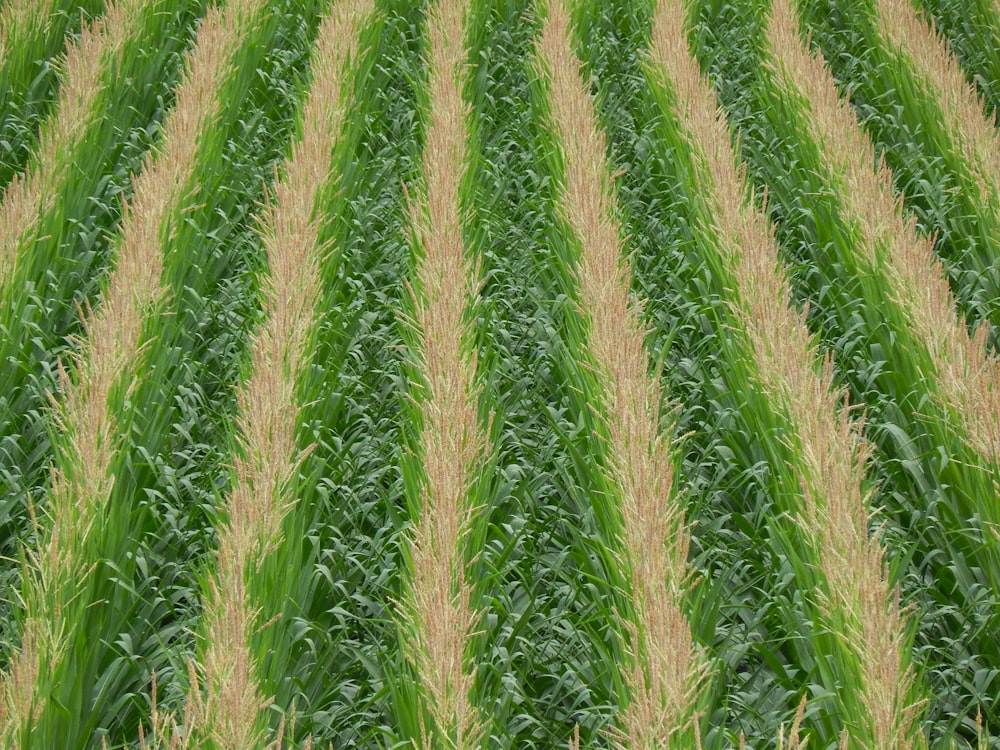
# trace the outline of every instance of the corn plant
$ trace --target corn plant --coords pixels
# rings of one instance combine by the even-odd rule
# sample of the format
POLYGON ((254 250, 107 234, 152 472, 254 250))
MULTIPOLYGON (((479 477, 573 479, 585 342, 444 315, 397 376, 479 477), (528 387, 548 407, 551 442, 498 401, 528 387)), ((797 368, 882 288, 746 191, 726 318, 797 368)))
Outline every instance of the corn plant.
POLYGON ((420 56, 423 7, 410 2, 380 3, 378 20, 361 35, 362 54, 353 74, 356 95, 345 111, 345 130, 331 156, 331 177, 316 198, 320 246, 332 248, 322 256, 320 317, 312 356, 299 388, 300 420, 298 448, 310 450, 289 492, 298 500, 284 522, 282 541, 249 584, 267 604, 261 617, 272 624, 255 635, 255 652, 268 655, 261 662, 262 691, 275 696, 272 724, 285 718, 286 738, 301 743, 311 736, 314 747, 389 746, 420 736, 416 696, 406 690, 413 678, 399 647, 395 615, 402 591, 403 549, 408 518, 401 468, 412 433, 406 427, 406 328, 399 311, 409 305, 412 272, 411 225, 402 186, 419 178, 421 123, 416 99, 424 72, 420 56))
POLYGON ((626 687, 620 666, 626 659, 615 607, 626 602, 609 582, 621 580, 609 533, 620 527, 619 513, 610 501, 604 468, 606 426, 594 411, 600 392, 586 344, 586 323, 579 307, 579 286, 575 273, 581 251, 559 208, 561 197, 555 178, 561 171, 561 146, 552 124, 545 76, 531 63, 542 18, 530 3, 493 2, 474 6, 471 33, 472 165, 469 172, 470 244, 478 263, 482 286, 476 312, 478 367, 482 388, 481 409, 492 417, 493 450, 484 493, 492 502, 473 534, 471 548, 477 551, 473 579, 482 582, 472 596, 487 612, 476 647, 479 701, 489 722, 483 746, 562 747, 577 729, 584 743, 607 747, 606 729, 614 720, 626 687))
POLYGON ((479 421, 474 354, 470 352, 467 307, 475 297, 475 278, 463 243, 460 191, 467 159, 466 108, 462 92, 467 4, 461 0, 442 0, 430 9, 428 24, 428 121, 424 151, 424 190, 415 196, 412 210, 418 249, 414 288, 412 396, 420 412, 413 414, 419 435, 414 455, 420 462, 411 472, 410 511, 414 524, 407 552, 409 580, 401 613, 401 644, 418 680, 420 735, 414 740, 418 748, 477 748, 484 726, 472 697, 473 675, 468 656, 472 632, 481 615, 471 606, 471 586, 468 579, 466 543, 473 518, 481 509, 472 491, 487 442, 479 421))
POLYGON ((999 741, 1000 541, 996 333, 977 324, 997 322, 995 143, 996 0, 800 0, 182 0, 0 1, 0 138, 5 184, 0 270, 0 746, 24 748, 631 748, 851 747, 980 750, 999 741), (959 64, 941 55, 946 36, 959 64))
POLYGON ((956 2, 952 0, 927 0, 919 5, 933 21, 935 29, 948 40, 948 46, 960 62, 969 83, 974 85, 986 102, 986 115, 995 114, 1000 103, 1000 39, 1000 18, 995 0, 977 0, 973 2, 956 2))
MULTIPOLYGON (((260 559, 281 543, 281 522, 295 504, 287 489, 303 455, 296 447, 297 407, 295 395, 313 338, 319 291, 318 223, 314 212, 315 196, 326 180, 332 143, 342 127, 341 76, 364 17, 372 11, 365 2, 339 4, 321 24, 311 65, 315 72, 303 113, 303 130, 286 164, 286 171, 276 190, 276 202, 262 221, 268 271, 261 274, 266 318, 252 340, 249 378, 239 389, 240 425, 233 489, 228 497, 216 556, 206 575, 208 585, 204 593, 204 637, 196 671, 202 678, 192 685, 185 721, 185 744, 237 749, 262 745, 268 733, 270 701, 263 697, 257 671, 268 652, 253 652, 252 643, 262 608, 248 591, 248 581, 260 565, 260 559)), ((278 745, 284 741, 279 727, 278 745)))
POLYGON ((78 32, 82 23, 100 13, 105 0, 14 0, 5 4, 0 14, 0 142, 4 143, 0 155, 0 189, 5 188, 15 174, 23 170, 37 142, 39 125, 51 107, 59 82, 59 74, 64 62, 59 59, 68 39, 78 32))
MULTIPOLYGON (((269 80, 258 72, 295 64, 294 47, 285 46, 285 54, 268 59, 269 42, 280 38, 300 40, 300 56, 305 54, 309 37, 300 33, 309 17, 259 5, 233 9, 228 29, 221 32, 218 16, 213 27, 222 38, 207 36, 201 51, 207 63, 193 72, 187 109, 177 116, 174 152, 161 155, 160 168, 152 167, 142 179, 153 186, 143 200, 130 206, 133 230, 125 229, 125 244, 149 245, 163 257, 160 274, 148 261, 138 261, 144 275, 151 273, 170 297, 167 304, 140 305, 142 333, 131 345, 155 338, 156 346, 143 348, 141 361, 136 353, 126 360, 126 371, 147 366, 162 376, 132 385, 125 379, 124 389, 103 404, 99 399, 88 408, 113 410, 121 443, 105 470, 115 480, 103 497, 94 492, 101 515, 92 520, 97 530, 87 538, 98 547, 87 556, 103 561, 84 582, 67 581, 71 587, 86 583, 87 590, 69 598, 80 614, 62 636, 67 640, 55 669, 45 672, 37 692, 42 717, 21 725, 22 740, 85 747, 107 734, 135 733, 142 693, 149 688, 150 670, 160 671, 163 685, 169 685, 170 664, 178 648, 187 650, 183 640, 156 625, 178 621, 178 611, 184 604, 181 573, 192 561, 175 558, 177 547, 159 527, 155 510, 131 489, 130 480, 153 462, 161 450, 174 457, 183 452, 176 439, 165 444, 175 423, 141 431, 141 442, 128 439, 144 412, 128 405, 163 404, 153 394, 172 385, 191 398, 200 384, 184 379, 193 375, 191 365, 175 361, 172 377, 168 366, 174 358, 177 336, 191 336, 199 315, 212 314, 208 303, 225 301, 225 286, 215 279, 216 288, 189 277, 189 273, 206 274, 216 273, 235 271, 212 242, 192 243, 182 227, 189 226, 197 237, 204 228, 185 224, 186 205, 207 209, 222 218, 225 227, 242 214, 248 224, 248 210, 263 186, 250 181, 246 188, 255 191, 245 204, 234 193, 220 194, 211 187, 226 175, 215 168, 215 155, 225 153, 229 141, 246 136, 248 99, 255 94, 266 103, 256 125, 261 136, 267 133, 269 107, 275 120, 271 128, 280 150, 290 117, 280 111, 280 91, 265 88, 269 80), (173 597, 145 596, 135 589, 134 570, 159 570, 158 580, 174 576, 173 597), (197 190, 210 190, 216 204, 198 203, 197 190), (228 58, 226 33, 242 42, 228 58), (184 253, 171 252, 168 242, 178 242, 184 253), (150 653, 148 662, 134 659, 134 653, 150 653), (94 597, 109 609, 89 606, 94 597), (200 136, 186 134, 183 129, 194 127, 200 136), (171 312, 165 317, 157 314, 164 306, 171 312), (108 618, 104 612, 118 612, 119 618, 108 618)), ((179 481, 169 464, 164 471, 164 479, 179 481)), ((187 424, 182 436, 190 440, 197 429, 187 424)), ((179 466, 184 488, 194 485, 179 466)), ((220 367, 212 375, 225 382, 226 372, 220 367)), ((243 300, 245 319, 254 305, 243 300)), ((230 346, 230 370, 238 365, 230 346)), ((189 545, 185 553, 195 556, 198 548, 189 545)), ((193 571, 187 571, 185 584, 189 587, 193 571)), ((210 368, 212 359, 199 355, 210 368)), ((10 671, 17 677, 19 662, 10 671)), ((154 426, 163 415, 154 415, 154 426)), ((173 402, 183 409, 182 399, 173 402)))
POLYGON ((630 590, 629 607, 622 607, 622 629, 632 661, 624 675, 630 692, 620 722, 619 747, 652 748, 688 747, 698 740, 697 714, 708 665, 696 647, 682 605, 689 581, 688 552, 690 542, 681 505, 672 493, 671 424, 663 428, 660 410, 673 408, 662 402, 658 373, 650 371, 640 313, 642 303, 630 299, 631 272, 621 256, 621 228, 614 216, 614 193, 610 186, 604 136, 599 129, 590 93, 579 78, 568 11, 563 2, 551 3, 539 43, 540 55, 552 73, 552 118, 566 161, 562 200, 569 224, 582 243, 579 270, 581 303, 588 326, 588 346, 605 387, 597 407, 608 425, 608 499, 620 504, 620 526, 605 532, 619 550, 620 574, 629 583, 613 585, 630 590))
POLYGON ((944 262, 957 303, 970 328, 986 320, 994 331, 1000 320, 998 309, 997 239, 1000 235, 1000 200, 997 193, 995 129, 982 121, 980 104, 968 101, 957 74, 942 79, 941 62, 914 63, 915 40, 925 35, 906 5, 860 2, 834 12, 825 0, 803 4, 804 17, 815 46, 822 50, 843 94, 850 89, 850 101, 891 172, 895 189, 905 197, 905 207, 915 215, 922 233, 935 237, 935 250, 944 262), (910 39, 905 48, 900 46, 905 35, 910 39))
POLYGON ((817 178, 825 172, 819 149, 788 130, 788 124, 799 120, 806 129, 813 117, 802 113, 803 100, 784 100, 775 93, 774 84, 749 66, 762 62, 764 51, 758 44, 762 15, 734 13, 702 5, 703 18, 711 19, 696 30, 701 55, 712 71, 721 100, 743 133, 743 150, 753 179, 768 190, 769 204, 799 298, 809 300, 810 324, 830 351, 853 400, 867 405, 866 433, 877 448, 874 468, 882 486, 872 503, 885 510, 887 551, 900 570, 903 595, 920 603, 916 639, 917 663, 927 670, 932 695, 931 716, 952 717, 941 731, 946 738, 961 725, 967 737, 976 737, 976 711, 988 716, 992 704, 980 686, 989 674, 992 648, 986 636, 992 611, 988 591, 993 590, 989 548, 992 543, 988 524, 976 528, 977 511, 972 508, 993 496, 992 469, 970 448, 967 437, 933 392, 921 396, 918 386, 928 381, 919 373, 936 371, 921 352, 925 344, 903 330, 911 324, 871 282, 858 264, 870 264, 872 256, 856 256, 857 229, 845 224, 842 216, 845 185, 817 178), (978 656, 940 663, 928 642, 949 631, 957 641, 981 643, 972 649, 978 656), (949 559, 948 572, 941 571, 933 589, 921 584, 919 571, 928 570, 941 555, 949 559), (723 48, 711 40, 723 30, 744 42, 723 48), (896 550, 901 533, 913 540, 914 548, 900 556, 896 550), (845 331, 870 331, 866 345, 845 331), (943 454, 966 456, 958 463, 939 460, 943 454), (967 602, 965 607, 954 608, 953 601, 967 602))
POLYGON ((115 236, 124 203, 132 194, 131 175, 141 168, 147 149, 158 141, 161 121, 180 71, 181 55, 191 38, 193 22, 206 5, 199 0, 188 3, 114 3, 102 24, 87 30, 68 57, 61 99, 42 128, 40 149, 29 163, 26 174, 9 187, 2 203, 4 284, 0 285, 2 376, 9 385, 0 401, 0 494, 5 581, 16 575, 12 565, 19 543, 31 541, 34 528, 27 508, 42 503, 53 450, 46 412, 50 392, 58 390, 58 363, 79 350, 79 336, 83 333, 81 312, 98 304, 98 294, 113 263, 115 236))

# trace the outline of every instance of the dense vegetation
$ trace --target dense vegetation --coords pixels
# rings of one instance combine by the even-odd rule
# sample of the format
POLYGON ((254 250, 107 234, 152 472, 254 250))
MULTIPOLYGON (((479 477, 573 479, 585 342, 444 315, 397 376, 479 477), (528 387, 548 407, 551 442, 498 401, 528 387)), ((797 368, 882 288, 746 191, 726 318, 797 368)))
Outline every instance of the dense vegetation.
POLYGON ((0 8, 0 743, 9 748, 729 748, 986 748, 1000 744, 1000 247, 1000 3, 990 0, 502 0, 6 0, 0 8))

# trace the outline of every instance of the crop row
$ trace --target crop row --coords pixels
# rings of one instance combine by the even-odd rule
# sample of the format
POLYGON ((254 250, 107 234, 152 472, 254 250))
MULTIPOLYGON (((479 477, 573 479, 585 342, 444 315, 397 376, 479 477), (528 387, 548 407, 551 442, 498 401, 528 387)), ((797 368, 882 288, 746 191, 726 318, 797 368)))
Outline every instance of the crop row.
POLYGON ((1000 196, 994 46, 975 42, 999 24, 995 3, 937 2, 918 9, 891 0, 651 1, 434 0, 426 4, 349 0, 118 0, 97 4, 11 0, 1 8, 5 185, 0 226, 0 579, 3 583, 0 733, 7 747, 545 747, 872 747, 989 747, 1000 731, 1000 646, 1000 395, 993 326, 1000 321, 1000 196), (24 13, 52 19, 23 32, 24 13))

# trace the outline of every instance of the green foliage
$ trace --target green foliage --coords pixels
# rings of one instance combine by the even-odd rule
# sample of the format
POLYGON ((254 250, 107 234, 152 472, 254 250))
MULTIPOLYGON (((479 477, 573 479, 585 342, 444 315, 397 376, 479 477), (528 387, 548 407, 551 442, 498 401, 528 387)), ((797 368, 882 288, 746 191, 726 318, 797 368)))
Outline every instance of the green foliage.
MULTIPOLYGON (((829 0, 809 0, 801 5, 815 46, 821 49, 843 94, 850 90, 851 103, 878 150, 892 171, 895 189, 905 198, 904 206, 916 216, 922 233, 936 237, 935 250, 944 263, 954 295, 970 327, 986 320, 995 329, 1000 323, 1000 223, 999 195, 981 195, 975 177, 945 125, 939 102, 927 94, 905 55, 898 55, 885 49, 874 24, 874 3, 869 0, 852 0, 834 3, 829 0)), ((991 341, 997 347, 997 332, 993 329, 991 341)))
POLYGON ((173 231, 164 243, 165 280, 172 296, 146 320, 143 376, 120 409, 124 441, 113 468, 116 479, 105 518, 98 520, 88 559, 99 560, 71 614, 70 654, 52 677, 53 692, 32 735, 33 747, 90 747, 105 739, 113 748, 138 738, 138 725, 149 717, 151 675, 156 672, 163 709, 176 708, 187 681, 184 660, 191 654, 191 627, 199 602, 195 570, 211 546, 217 496, 223 489, 230 457, 226 432, 235 407, 233 389, 239 375, 248 329, 259 315, 251 282, 258 257, 254 212, 284 153, 301 87, 294 82, 301 75, 323 3, 274 0, 252 22, 241 46, 233 52, 234 65, 217 92, 222 108, 216 121, 200 135, 198 157, 182 204, 175 207, 173 231))
MULTIPOLYGON (((59 56, 65 46, 67 38, 79 32, 82 23, 100 14, 105 4, 105 0, 53 0, 50 14, 44 19, 34 19, 29 23, 16 23, 8 33, 6 54, 0 64, 0 190, 6 187, 13 177, 24 169, 38 141, 38 126, 51 109, 59 84, 59 56)), ((5 15, 12 15, 8 6, 1 11, 5 15)))
POLYGON ((688 602, 697 636, 710 653, 718 670, 703 721, 704 744, 713 748, 735 743, 742 732, 751 744, 773 742, 782 724, 790 723, 802 692, 813 694, 803 725, 821 747, 837 740, 843 716, 851 714, 850 691, 833 692, 854 669, 845 663, 827 673, 823 665, 845 657, 837 642, 820 632, 812 592, 816 587, 815 554, 789 517, 800 509, 797 451, 785 435, 787 417, 758 385, 748 340, 733 312, 735 281, 710 226, 705 203, 700 199, 688 137, 672 113, 677 110, 670 84, 647 76, 635 51, 648 48, 649 3, 636 3, 630 11, 593 13, 589 18, 584 42, 603 104, 613 157, 621 172, 620 195, 637 293, 648 300, 649 346, 663 364, 664 390, 680 403, 678 434, 692 433, 684 442, 683 461, 678 476, 694 527, 692 561, 700 575, 688 602))
POLYGON ((619 709, 624 693, 619 666, 625 663, 616 626, 614 581, 621 579, 608 550, 608 534, 618 522, 604 493, 602 428, 593 411, 597 393, 584 354, 585 331, 578 310, 574 272, 578 250, 556 217, 556 182, 562 169, 546 116, 545 89, 533 66, 533 46, 539 20, 526 2, 480 3, 471 21, 472 77, 468 93, 473 106, 473 165, 470 175, 468 243, 481 267, 482 291, 477 311, 479 366, 484 409, 493 414, 494 463, 485 494, 492 499, 477 535, 482 541, 477 575, 479 604, 487 613, 477 647, 479 705, 492 720, 485 746, 536 748, 564 747, 579 723, 584 747, 606 747, 609 739, 601 733, 619 709))
POLYGON ((742 150, 752 182, 768 192, 768 208, 775 222, 796 297, 809 303, 809 320, 824 349, 832 353, 838 379, 848 389, 853 403, 865 404, 866 435, 877 448, 870 475, 879 486, 873 505, 881 510, 873 519, 874 528, 882 528, 894 580, 899 580, 905 601, 916 604, 915 658, 925 671, 933 699, 926 719, 933 747, 959 736, 975 741, 975 716, 981 708, 987 727, 997 727, 996 709, 988 687, 997 676, 996 597, 1000 591, 995 542, 979 519, 995 497, 993 470, 969 448, 955 418, 939 406, 934 387, 920 375, 935 372, 922 346, 909 329, 903 311, 883 293, 884 283, 868 269, 870 261, 858 255, 856 230, 842 219, 839 196, 845 188, 822 170, 816 146, 805 139, 802 104, 782 96, 761 70, 762 13, 712 0, 699 5, 698 50, 734 126, 740 130, 742 150), (940 648, 942 641, 963 645, 964 656, 956 661, 940 648))
POLYGON ((406 280, 412 272, 408 219, 402 186, 418 179, 421 129, 415 99, 422 72, 419 60, 423 12, 420 5, 395 0, 379 4, 384 18, 365 33, 361 48, 370 48, 354 75, 358 88, 332 161, 333 178, 317 208, 326 219, 322 237, 331 247, 322 269, 324 295, 312 363, 300 389, 302 447, 314 447, 295 485, 298 503, 286 520, 282 544, 265 563, 252 588, 266 604, 263 619, 281 612, 281 618, 259 635, 254 649, 271 654, 262 666, 264 691, 275 694, 274 718, 294 716, 294 737, 301 742, 308 734, 318 747, 390 747, 404 738, 420 735, 412 679, 398 646, 394 616, 400 590, 402 532, 408 523, 401 472, 405 441, 404 405, 407 391, 400 312, 408 303, 406 280))
MULTIPOLYGON (((473 306, 482 424, 491 426, 490 449, 474 495, 482 509, 469 537, 473 606, 485 613, 468 651, 477 666, 473 699, 488 721, 486 747, 564 748, 579 724, 584 747, 605 747, 628 699, 620 618, 630 613, 614 551, 620 520, 603 475, 606 429, 577 295, 578 251, 556 208, 563 163, 550 126, 546 87, 532 66, 541 4, 532 0, 470 0, 470 169, 462 186, 467 247, 479 273, 482 294, 473 306)), ((299 446, 312 449, 294 482, 298 503, 286 519, 282 541, 247 583, 267 625, 254 638, 263 693, 273 695, 272 730, 283 722, 288 745, 343 748, 411 747, 426 719, 397 625, 409 525, 418 502, 417 419, 410 397, 418 376, 406 358, 415 252, 403 186, 419 185, 426 96, 423 45, 425 2, 380 0, 382 15, 365 33, 347 118, 316 207, 329 251, 322 265, 323 296, 310 365, 299 387, 299 446)), ((199 137, 197 163, 163 244, 169 299, 148 315, 135 389, 114 395, 123 430, 110 503, 85 551, 95 565, 72 608, 69 657, 44 680, 53 687, 31 748, 134 747, 150 720, 154 672, 161 712, 182 709, 198 623, 203 571, 212 565, 219 508, 231 478, 236 385, 246 376, 248 334, 260 320, 256 273, 263 262, 256 217, 287 146, 307 84, 308 51, 327 0, 273 0, 244 36, 220 90, 221 114, 199 137)), ((786 417, 761 390, 745 338, 733 314, 734 282, 714 235, 670 86, 643 68, 638 52, 648 47, 650 0, 578 3, 579 35, 609 140, 635 294, 644 299, 651 372, 661 372, 664 394, 678 402, 676 487, 693 527, 691 562, 699 573, 684 606, 715 671, 700 720, 704 747, 770 747, 807 693, 804 728, 810 747, 832 747, 849 716, 837 623, 816 616, 814 554, 790 520, 799 504, 795 444, 786 437, 786 417)), ((984 746, 999 742, 1000 558, 989 528, 997 473, 967 446, 959 417, 940 406, 927 354, 842 211, 843 183, 824 171, 818 146, 806 138, 804 103, 779 92, 763 67, 762 1, 696 0, 692 40, 735 130, 752 185, 766 192, 796 299, 853 402, 862 406, 875 453, 869 471, 892 577, 915 614, 914 657, 933 696, 924 726, 933 748, 975 747, 977 710, 985 719, 984 746)), ((14 280, 0 295, 0 667, 15 649, 22 618, 14 559, 37 541, 28 504, 43 524, 49 465, 61 455, 46 396, 57 389, 57 368, 80 348, 80 308, 93 304, 112 267, 122 202, 158 132, 205 0, 154 1, 103 92, 50 207, 21 245, 14 280)), ((970 179, 904 64, 872 48, 869 0, 808 0, 809 20, 924 230, 933 232, 968 321, 1000 318, 994 227, 965 191, 970 179)), ((0 65, 0 186, 27 164, 58 84, 52 61, 90 3, 71 3, 19 37, 0 65)), ((992 107, 999 103, 996 22, 984 0, 926 0, 992 107)))
MULTIPOLYGON (((148 149, 159 141, 159 123, 172 101, 172 88, 179 76, 182 55, 193 35, 193 22, 205 8, 205 0, 187 0, 181 3, 158 0, 146 6, 120 63, 101 71, 102 88, 78 140, 61 156, 65 165, 51 205, 18 245, 17 266, 8 286, 0 288, 0 379, 5 385, 0 397, 0 557, 0 575, 5 584, 0 621, 10 627, 9 608, 17 584, 15 563, 20 545, 34 543, 34 530, 28 507, 31 502, 42 511, 52 454, 47 395, 58 390, 58 367, 78 350, 82 326, 81 311, 93 306, 108 271, 123 202, 131 197, 132 175, 139 170, 148 149)), ((2 648, 4 664, 8 649, 2 648)))
POLYGON ((1000 106, 1000 18, 997 14, 997 4, 988 0, 923 0, 916 4, 931 16, 939 33, 945 35, 951 50, 961 63, 968 81, 975 86, 986 103, 987 114, 994 115, 1000 106))

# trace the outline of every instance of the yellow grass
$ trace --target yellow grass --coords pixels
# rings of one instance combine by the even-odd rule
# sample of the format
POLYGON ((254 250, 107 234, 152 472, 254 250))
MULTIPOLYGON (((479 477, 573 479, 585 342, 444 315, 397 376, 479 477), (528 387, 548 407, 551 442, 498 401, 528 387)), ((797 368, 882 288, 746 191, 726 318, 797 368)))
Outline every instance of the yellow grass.
MULTIPOLYGON (((125 54, 124 41, 132 35, 135 20, 146 0, 123 0, 112 5, 102 19, 85 26, 78 41, 70 45, 60 65, 63 80, 53 111, 41 128, 39 147, 24 173, 15 177, 5 190, 0 211, 0 287, 9 284, 14 271, 18 249, 27 234, 51 205, 54 191, 72 165, 67 156, 85 127, 94 116, 94 103, 101 91, 100 78, 109 63, 125 54)), ((20 13, 27 13, 27 4, 21 3, 20 13)))
POLYGON ((312 63, 313 81, 304 109, 302 136, 286 165, 285 177, 277 184, 275 204, 265 214, 262 231, 270 272, 263 280, 267 320, 251 342, 251 375, 239 392, 239 433, 244 455, 236 459, 235 483, 227 502, 228 519, 220 529, 216 568, 205 600, 206 650, 200 669, 205 696, 194 703, 196 711, 188 717, 189 731, 211 738, 215 747, 236 750, 263 746, 268 721, 250 646, 250 638, 262 624, 245 590, 246 580, 257 570, 266 553, 280 540, 282 520, 295 501, 287 486, 300 462, 295 433, 298 410, 295 399, 297 378, 308 360, 310 335, 316 323, 320 289, 318 222, 314 217, 315 193, 326 183, 332 146, 343 121, 341 90, 345 64, 356 55, 361 24, 374 9, 371 0, 346 0, 337 3, 320 27, 312 63))
POLYGON ((940 35, 917 13, 909 0, 878 0, 878 21, 881 34, 895 48, 903 51, 916 71, 939 101, 947 129, 959 144, 977 179, 983 200, 992 198, 995 204, 1000 188, 1000 141, 995 126, 995 117, 986 118, 985 113, 986 107, 975 88, 968 83, 956 59, 951 53, 946 39, 940 35))
POLYGON ((1000 462, 1000 369, 995 358, 987 358, 986 329, 981 326, 971 338, 955 310, 955 303, 940 262, 934 254, 932 241, 918 234, 913 217, 903 215, 901 203, 893 196, 890 171, 877 160, 872 144, 857 122, 848 102, 838 99, 837 89, 820 55, 811 54, 802 46, 794 13, 787 0, 775 0, 768 34, 772 49, 777 52, 770 63, 785 88, 802 93, 811 107, 810 133, 819 145, 831 174, 841 175, 847 188, 843 193, 844 210, 860 229, 868 249, 861 254, 885 265, 890 297, 906 310, 913 326, 935 363, 936 372, 924 374, 938 383, 944 399, 963 419, 973 446, 993 462, 1000 462))
POLYGON ((466 5, 462 0, 442 0, 430 10, 428 39, 430 114, 423 159, 426 192, 413 206, 413 220, 422 255, 418 262, 415 322, 420 335, 417 353, 426 383, 421 404, 423 429, 419 446, 426 478, 421 515, 412 529, 411 555, 413 570, 405 615, 411 636, 406 652, 416 668, 426 704, 437 730, 423 736, 423 746, 462 748, 477 747, 484 723, 469 698, 474 675, 466 662, 465 651, 478 615, 470 606, 470 588, 464 570, 465 538, 473 511, 467 497, 486 440, 478 423, 474 356, 467 348, 470 338, 464 311, 478 290, 462 243, 459 189, 467 158, 466 108, 460 88, 466 62, 463 22, 466 5))
POLYGON ((64 449, 49 497, 48 528, 42 530, 38 551, 32 552, 22 589, 26 618, 21 651, 13 657, 8 672, 3 675, 0 732, 8 739, 29 727, 47 698, 35 690, 64 654, 66 624, 62 618, 63 607, 83 590, 88 560, 81 553, 99 523, 113 483, 108 471, 116 446, 119 426, 109 408, 109 398, 118 383, 131 384, 141 352, 141 330, 145 315, 166 291, 159 281, 162 272, 161 239, 169 229, 167 221, 179 200, 195 161, 198 133, 210 122, 219 105, 215 93, 226 70, 229 51, 237 46, 242 28, 229 11, 211 10, 205 17, 177 94, 175 110, 167 117, 159 156, 151 155, 143 172, 134 180, 134 197, 123 218, 116 265, 96 310, 87 317, 85 348, 75 363, 76 378, 63 374, 64 401, 56 406, 56 417, 64 436, 64 449))
POLYGON ((593 357, 607 384, 602 412, 607 419, 610 433, 609 468, 611 484, 621 492, 623 568, 630 573, 635 620, 625 625, 632 637, 633 668, 627 675, 632 699, 622 719, 623 747, 652 749, 687 746, 685 733, 693 728, 696 698, 707 668, 696 648, 681 605, 689 575, 687 560, 689 540, 682 509, 671 494, 673 460, 668 436, 660 433, 661 397, 658 378, 651 375, 638 304, 630 300, 630 270, 623 260, 619 224, 613 215, 615 195, 605 157, 606 146, 587 87, 581 78, 579 63, 573 52, 569 13, 564 0, 551 0, 539 43, 539 55, 550 72, 552 118, 564 149, 566 172, 562 204, 570 225, 581 242, 579 276, 582 305, 591 325, 589 345, 593 357))

